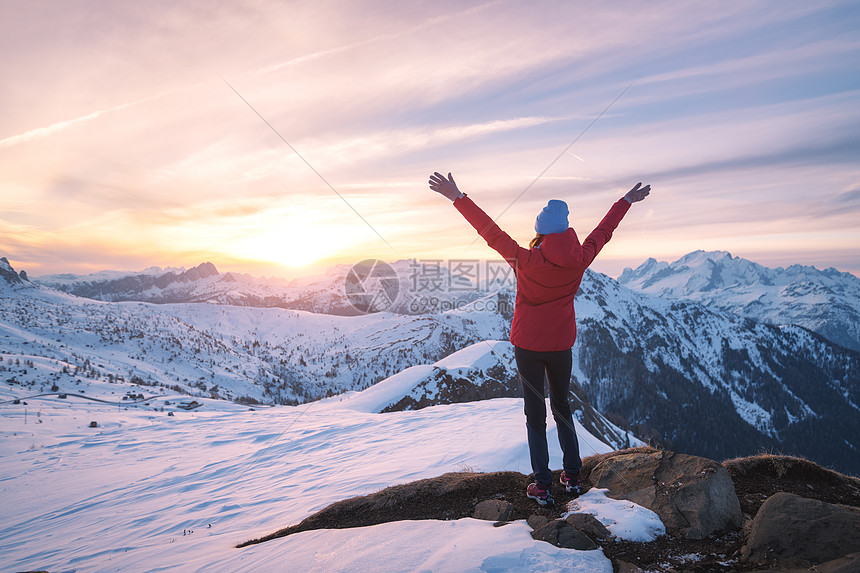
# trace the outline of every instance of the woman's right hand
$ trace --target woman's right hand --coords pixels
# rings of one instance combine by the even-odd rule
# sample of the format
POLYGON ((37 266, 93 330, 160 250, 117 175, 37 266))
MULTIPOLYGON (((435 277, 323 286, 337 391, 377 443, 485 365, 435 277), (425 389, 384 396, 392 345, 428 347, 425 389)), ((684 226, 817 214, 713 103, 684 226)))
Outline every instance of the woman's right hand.
POLYGON ((447 178, 435 171, 434 174, 430 176, 429 181, 430 189, 444 196, 450 200, 453 201, 462 195, 455 182, 450 172, 447 178))
POLYGON ((645 187, 641 187, 642 183, 641 182, 636 184, 623 198, 631 204, 642 200, 650 194, 650 185, 646 185, 645 187))

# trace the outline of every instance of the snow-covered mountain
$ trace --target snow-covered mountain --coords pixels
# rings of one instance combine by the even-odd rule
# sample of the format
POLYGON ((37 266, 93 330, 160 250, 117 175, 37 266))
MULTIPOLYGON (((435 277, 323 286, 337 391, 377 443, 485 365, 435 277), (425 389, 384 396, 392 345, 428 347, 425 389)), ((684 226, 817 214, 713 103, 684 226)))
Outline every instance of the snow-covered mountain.
POLYGON ((618 281, 629 288, 661 297, 699 303, 710 309, 731 313, 758 321, 778 325, 796 324, 816 332, 845 347, 860 351, 860 278, 831 268, 822 271, 810 266, 793 265, 786 268, 769 268, 724 252, 695 251, 671 263, 649 259, 636 269, 625 269, 618 281))
MULTIPOLYGON (((7 280, 0 281, 0 352, 32 366, 6 380, 39 392, 55 387, 70 393, 85 379, 117 380, 252 403, 294 403, 365 388, 411 367, 428 369, 391 409, 419 408, 431 404, 518 394, 512 359, 503 351, 491 353, 499 365, 453 370, 438 361, 480 342, 507 339, 508 318, 501 309, 476 304, 499 296, 489 295, 455 311, 416 315, 381 313, 349 317, 270 308, 254 308, 206 304, 105 303, 72 296, 24 280, 9 266, 7 280)), ((621 427, 633 426, 641 437, 652 437, 677 449, 720 459, 767 449, 788 451, 853 473, 860 471, 856 435, 860 436, 858 354, 799 327, 772 326, 686 302, 675 302, 632 291, 606 276, 588 272, 578 295, 579 340, 575 347, 574 380, 583 403, 580 420, 590 416, 589 403, 621 427)), ((327 297, 336 288, 333 280, 328 283, 327 297)))
POLYGON ((860 469, 858 452, 860 427, 860 355, 801 327, 769 325, 688 302, 666 300, 631 291, 604 275, 590 274, 579 292, 577 305, 579 329, 574 376, 585 391, 585 398, 608 417, 621 416, 643 437, 654 436, 681 451, 698 452, 722 459, 764 449, 797 453, 856 474, 860 469))
POLYGON ((51 363, 49 379, 30 378, 26 383, 36 389, 77 383, 71 372, 84 372, 86 377, 133 380, 143 385, 164 387, 198 396, 214 396, 251 403, 298 403, 349 390, 363 389, 408 367, 433 362, 471 344, 488 339, 505 339, 508 325, 498 313, 481 311, 413 316, 384 313, 347 317, 271 308, 237 307, 202 303, 157 305, 137 302, 108 303, 86 299, 30 283, 13 284, 0 279, 0 352, 43 359, 51 363))

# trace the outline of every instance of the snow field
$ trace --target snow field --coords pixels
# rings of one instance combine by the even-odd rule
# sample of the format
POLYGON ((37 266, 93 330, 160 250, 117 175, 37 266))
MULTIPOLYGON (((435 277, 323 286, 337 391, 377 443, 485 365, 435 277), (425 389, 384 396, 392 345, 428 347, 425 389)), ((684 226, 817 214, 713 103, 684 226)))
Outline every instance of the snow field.
POLYGON ((530 527, 522 521, 495 528, 492 523, 467 518, 455 521, 422 521, 398 522, 347 530, 320 530, 301 533, 248 548, 215 566, 211 571, 267 570, 272 564, 269 554, 274 550, 282 554, 289 554, 292 562, 303 564, 302 571, 318 573, 386 572, 478 572, 555 573, 561 571, 576 573, 612 573, 612 564, 600 550, 578 551, 557 548, 547 543, 532 540, 530 527))
MULTIPOLYGON (((348 399, 252 411, 223 401, 205 400, 202 408, 173 415, 144 408, 125 409, 68 398, 1 406, 0 497, 3 509, 0 531, 0 570, 150 571, 167 569, 208 571, 279 570, 288 562, 296 570, 381 570, 477 570, 510 571, 571 569, 572 552, 532 541, 523 523, 493 529, 487 522, 400 522, 372 528, 310 532, 238 551, 233 545, 295 523, 337 500, 373 492, 395 484, 462 470, 530 472, 521 400, 510 398, 427 408, 417 411, 378 414, 351 410, 348 399), (91 420, 99 421, 99 428, 88 428, 91 420)), ((589 435, 581 444, 583 456, 610 449, 589 435)), ((609 562, 599 553, 580 557, 590 570, 600 570, 609 562)), ((557 438, 549 435, 552 460, 561 460, 557 438)))

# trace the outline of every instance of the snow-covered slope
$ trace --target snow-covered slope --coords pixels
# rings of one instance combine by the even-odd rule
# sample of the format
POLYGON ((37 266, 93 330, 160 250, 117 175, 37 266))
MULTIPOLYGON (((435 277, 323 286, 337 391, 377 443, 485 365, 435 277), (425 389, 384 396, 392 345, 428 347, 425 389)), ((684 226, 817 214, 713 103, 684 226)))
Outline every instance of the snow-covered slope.
POLYGON ((627 268, 618 279, 620 283, 631 289, 661 297, 699 303, 712 310, 724 311, 762 322, 778 325, 796 324, 816 332, 845 347, 860 351, 860 278, 830 268, 822 271, 810 266, 793 265, 787 268, 772 269, 738 257, 732 257, 729 253, 695 251, 670 264, 650 259, 634 270, 627 268))
MULTIPOLYGON (((351 409, 367 412, 388 412, 419 409, 436 405, 469 402, 498 397, 521 397, 520 383, 515 366, 513 347, 508 341, 484 341, 469 346, 442 359, 431 365, 418 365, 410 367, 360 392, 350 392, 325 400, 342 402, 351 409)), ((645 444, 629 432, 615 425, 574 392, 570 397, 575 418, 592 435, 616 449, 639 446, 645 444)))
MULTIPOLYGON (((204 406, 189 412, 175 406, 180 397, 166 396, 135 408, 55 398, 0 404, 0 502, 0 570, 95 571, 366 571, 433 571, 526 570, 612 571, 611 565, 601 551, 583 552, 560 549, 531 539, 529 527, 522 521, 500 528, 470 519, 448 522, 404 522, 359 529, 309 532, 239 550, 234 545, 296 522, 335 501, 373 492, 391 485, 470 468, 477 471, 513 470, 530 473, 520 399, 506 398, 384 414, 356 411, 350 406, 364 403, 359 393, 348 400, 331 399, 300 406, 279 406, 254 410, 224 401, 200 399, 204 406)), ((577 424, 583 455, 608 451, 607 447, 577 424)), ((548 440, 555 463, 562 457, 555 439, 548 440)), ((616 502, 615 512, 629 511, 630 502, 616 502)), ((112 399, 108 386, 91 396, 112 399)))

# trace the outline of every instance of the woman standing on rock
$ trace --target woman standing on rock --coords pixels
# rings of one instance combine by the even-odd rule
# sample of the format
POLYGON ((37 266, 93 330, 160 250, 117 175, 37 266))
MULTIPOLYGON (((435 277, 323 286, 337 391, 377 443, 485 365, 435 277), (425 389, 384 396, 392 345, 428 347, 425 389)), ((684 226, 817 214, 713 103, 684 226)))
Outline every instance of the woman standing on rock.
POLYGON ((430 189, 448 198, 483 239, 513 267, 517 280, 517 288, 510 340, 513 345, 523 392, 529 450, 535 481, 528 486, 526 495, 542 505, 553 505, 552 482, 546 433, 545 381, 548 382, 551 406, 563 455, 563 469, 560 480, 568 492, 578 490, 582 463, 568 398, 572 365, 572 349, 576 336, 574 298, 585 271, 606 243, 632 204, 642 200, 650 194, 650 186, 639 183, 613 205, 600 223, 582 244, 568 222, 568 207, 564 201, 550 200, 537 217, 535 225, 536 236, 525 249, 498 227, 492 219, 458 188, 450 173, 447 178, 437 172, 430 176, 430 189))

